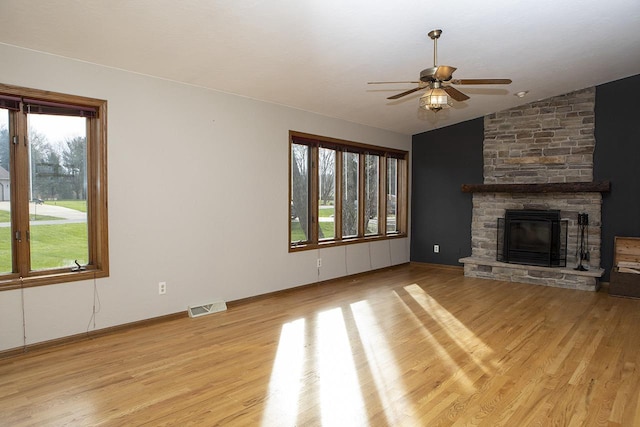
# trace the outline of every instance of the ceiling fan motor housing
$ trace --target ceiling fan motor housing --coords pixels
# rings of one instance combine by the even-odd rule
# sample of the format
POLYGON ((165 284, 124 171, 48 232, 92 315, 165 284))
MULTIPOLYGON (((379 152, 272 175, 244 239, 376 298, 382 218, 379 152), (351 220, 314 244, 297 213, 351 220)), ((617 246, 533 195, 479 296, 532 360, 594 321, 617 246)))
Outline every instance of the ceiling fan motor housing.
POLYGON ((437 70, 438 67, 432 67, 422 70, 420 73, 420 81, 428 83, 436 80, 435 78, 435 74, 437 70))
POLYGON ((436 66, 422 70, 420 74, 420 80, 427 83, 436 81, 445 82, 450 81, 453 73, 457 68, 445 65, 440 65, 436 66))

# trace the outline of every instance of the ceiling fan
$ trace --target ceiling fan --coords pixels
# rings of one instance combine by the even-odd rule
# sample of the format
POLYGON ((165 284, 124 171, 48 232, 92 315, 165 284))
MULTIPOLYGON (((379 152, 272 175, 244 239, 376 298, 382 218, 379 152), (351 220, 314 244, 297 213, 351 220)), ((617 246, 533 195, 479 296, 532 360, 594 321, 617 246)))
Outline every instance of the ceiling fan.
POLYGON ((368 84, 382 84, 411 83, 418 84, 418 86, 404 92, 386 98, 392 100, 398 99, 415 92, 424 89, 428 89, 420 99, 420 107, 429 110, 436 112, 451 105, 448 98, 450 97, 457 101, 464 101, 470 98, 460 91, 449 85, 472 85, 495 84, 509 84, 513 81, 509 79, 453 79, 452 75, 456 68, 451 66, 443 65, 437 65, 437 41, 443 30, 437 29, 429 32, 428 35, 434 42, 434 66, 421 71, 419 81, 379 82, 368 82, 368 84))

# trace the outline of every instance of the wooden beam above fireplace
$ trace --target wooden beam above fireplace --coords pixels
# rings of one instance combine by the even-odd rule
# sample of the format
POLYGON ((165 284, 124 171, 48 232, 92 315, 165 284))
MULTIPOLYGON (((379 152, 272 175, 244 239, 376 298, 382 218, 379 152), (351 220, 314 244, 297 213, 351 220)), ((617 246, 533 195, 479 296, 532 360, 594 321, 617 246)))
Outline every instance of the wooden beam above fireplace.
POLYGON ((609 192, 611 187, 610 181, 602 181, 600 182, 583 182, 561 183, 543 183, 521 184, 462 184, 461 191, 465 193, 568 193, 591 192, 598 192, 602 193, 609 192))

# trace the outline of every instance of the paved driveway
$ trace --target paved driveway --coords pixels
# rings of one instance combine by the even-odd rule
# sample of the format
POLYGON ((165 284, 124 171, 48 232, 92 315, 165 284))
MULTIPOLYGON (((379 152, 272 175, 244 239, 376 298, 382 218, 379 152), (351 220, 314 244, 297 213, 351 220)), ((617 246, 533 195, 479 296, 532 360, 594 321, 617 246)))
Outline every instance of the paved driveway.
MULTIPOLYGON (((44 204, 29 203, 29 208, 30 214, 51 216, 61 218, 61 220, 37 221, 38 226, 39 225, 70 223, 86 222, 86 213, 71 209, 59 206, 44 204)), ((0 210, 10 211, 10 202, 6 201, 2 201, 0 204, 0 210)), ((10 223, 6 222, 4 223, 0 223, 0 227, 6 227, 10 226, 10 223)))

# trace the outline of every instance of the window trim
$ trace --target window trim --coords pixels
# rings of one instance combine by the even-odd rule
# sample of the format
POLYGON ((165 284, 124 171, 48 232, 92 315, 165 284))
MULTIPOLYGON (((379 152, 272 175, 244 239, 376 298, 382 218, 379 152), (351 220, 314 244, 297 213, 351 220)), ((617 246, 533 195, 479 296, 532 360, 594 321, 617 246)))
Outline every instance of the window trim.
MULTIPOLYGON (((95 110, 95 117, 87 117, 87 182, 88 186, 87 209, 87 219, 89 254, 89 262, 83 271, 72 271, 68 268, 51 269, 39 271, 28 271, 29 244, 16 243, 13 238, 12 249, 17 272, 0 275, 0 291, 37 286, 109 277, 108 221, 107 151, 107 101, 98 99, 16 86, 0 83, 0 96, 20 98, 23 103, 27 100, 36 102, 40 101, 45 105, 49 103, 69 107, 75 107, 79 110, 95 110)), ((17 172, 23 168, 28 160, 25 150, 19 150, 11 144, 12 157, 11 180, 12 218, 12 236, 15 225, 29 226, 29 201, 26 193, 20 194, 19 189, 27 187, 28 174, 17 172)), ((17 137, 19 142, 27 137, 21 134, 26 127, 26 114, 17 111, 9 116, 13 124, 10 130, 10 138, 17 137)))
POLYGON ((290 130, 289 135, 289 175, 288 240, 289 252, 294 252, 319 248, 407 237, 408 213, 408 151, 331 138, 290 130), (358 194, 364 194, 365 184, 365 154, 379 155, 378 164, 378 234, 367 235, 364 229, 364 197, 358 197, 358 230, 356 236, 342 237, 343 152, 357 153, 359 157, 358 170, 358 194), (293 144, 310 146, 309 207, 310 211, 309 228, 309 240, 304 242, 291 242, 292 186, 292 164, 293 160, 292 149, 293 144), (317 227, 319 223, 318 212, 319 189, 318 184, 318 147, 328 148, 336 150, 335 173, 335 238, 319 240, 317 227), (386 215, 387 199, 386 194, 387 158, 399 159, 397 174, 396 217, 396 231, 387 233, 386 215))

